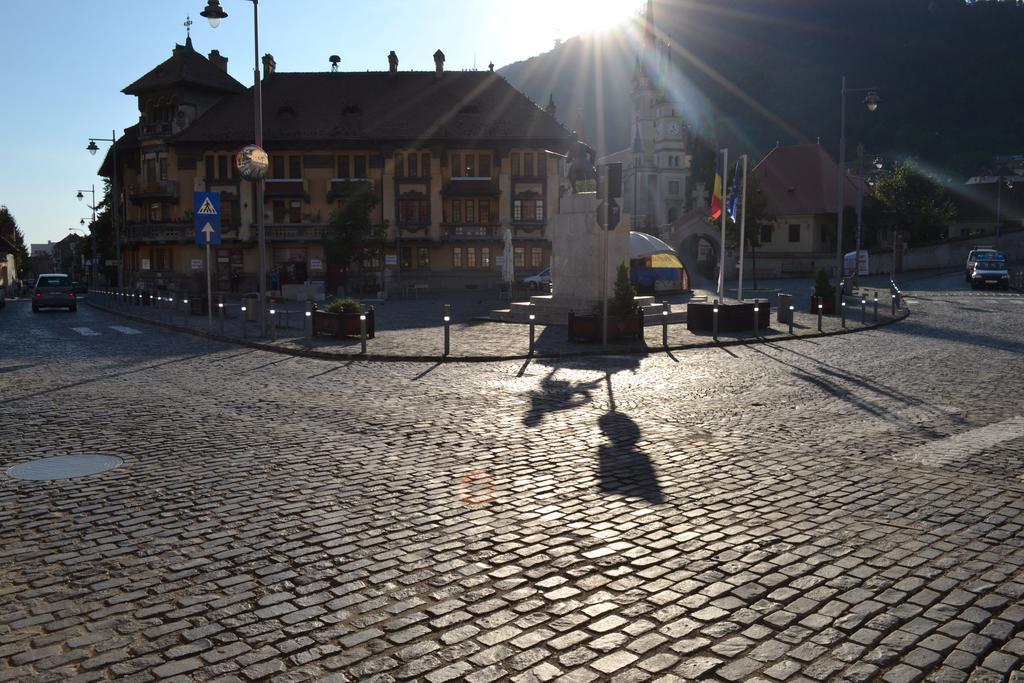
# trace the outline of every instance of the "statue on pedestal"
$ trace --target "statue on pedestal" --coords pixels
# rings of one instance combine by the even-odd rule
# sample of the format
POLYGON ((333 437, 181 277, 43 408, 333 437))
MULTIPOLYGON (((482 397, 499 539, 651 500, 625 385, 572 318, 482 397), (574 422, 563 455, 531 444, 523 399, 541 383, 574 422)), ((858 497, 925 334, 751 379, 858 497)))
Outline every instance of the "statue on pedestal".
POLYGON ((567 163, 568 167, 567 178, 571 185, 573 194, 579 193, 576 185, 577 181, 597 179, 596 156, 593 148, 580 140, 576 140, 570 146, 567 156, 567 163))

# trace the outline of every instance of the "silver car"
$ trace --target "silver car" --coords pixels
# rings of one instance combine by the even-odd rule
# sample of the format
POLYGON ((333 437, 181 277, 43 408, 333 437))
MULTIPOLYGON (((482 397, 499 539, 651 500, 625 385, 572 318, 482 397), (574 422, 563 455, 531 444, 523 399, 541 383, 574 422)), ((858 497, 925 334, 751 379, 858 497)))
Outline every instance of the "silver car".
POLYGON ((66 274, 42 274, 37 279, 33 293, 32 304, 32 312, 38 312, 40 308, 49 307, 62 307, 67 308, 72 312, 77 311, 77 298, 71 277, 66 274))

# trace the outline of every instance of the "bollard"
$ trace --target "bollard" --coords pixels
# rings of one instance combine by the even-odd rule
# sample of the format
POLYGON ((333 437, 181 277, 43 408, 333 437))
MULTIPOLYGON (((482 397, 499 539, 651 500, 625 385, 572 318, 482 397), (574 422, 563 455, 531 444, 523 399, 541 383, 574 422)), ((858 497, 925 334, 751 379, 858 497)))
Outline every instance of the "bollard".
POLYGON ((271 322, 271 335, 272 341, 277 341, 276 316, 276 309, 270 307, 269 314, 271 322))
POLYGON ((844 298, 841 302, 841 324, 842 328, 846 329, 846 308, 847 304, 844 298))
POLYGON ((753 308, 753 333, 756 338, 759 334, 759 322, 758 320, 759 308, 756 297, 754 301, 755 304, 753 308))
POLYGON ((896 314, 896 299, 895 294, 891 294, 891 313, 894 317, 896 314))
POLYGON ((861 300, 862 314, 862 324, 866 324, 866 298, 862 298, 861 300))
POLYGON ((714 341, 718 342, 718 316, 719 312, 718 303, 718 299, 714 299, 714 306, 712 310, 713 316, 713 337, 714 341))
POLYGON ((175 299, 171 296, 168 301, 169 301, 168 317, 168 321, 173 323, 174 319, 175 305, 175 299))
POLYGON ((668 302, 663 303, 662 316, 663 345, 667 350, 669 346, 668 339, 668 321, 670 306, 668 302))
POLYGON ((451 317, 447 313, 451 305, 445 304, 446 313, 443 317, 444 329, 444 347, 443 356, 448 356, 450 349, 450 323, 451 317))
POLYGON ((817 328, 820 333, 822 330, 822 322, 823 306, 820 302, 818 305, 817 328))
POLYGON ((794 310, 794 306, 790 304, 789 309, 790 313, 789 318, 789 334, 793 336, 793 326, 794 310))
POLYGON ((305 334, 308 345, 312 345, 313 335, 313 310, 315 309, 315 305, 311 299, 307 299, 306 304, 306 309, 304 315, 304 322, 305 334))
POLYGON ((220 327, 220 333, 223 334, 224 330, 224 303, 222 300, 218 302, 218 311, 220 327))
POLYGON ((364 354, 367 352, 367 345, 366 322, 366 315, 365 311, 360 313, 360 326, 361 348, 361 353, 364 354))
POLYGON ((531 357, 534 353, 535 347, 535 314, 530 312, 529 317, 529 354, 531 357))
POLYGON ((188 317, 190 312, 189 309, 189 301, 186 297, 183 301, 184 306, 183 307, 183 324, 188 324, 188 317))
POLYGON ((243 339, 247 337, 247 316, 246 312, 248 308, 243 304, 241 307, 241 335, 243 339))
POLYGON ((873 301, 874 307, 874 319, 876 323, 878 320, 878 299, 877 292, 875 292, 873 301))

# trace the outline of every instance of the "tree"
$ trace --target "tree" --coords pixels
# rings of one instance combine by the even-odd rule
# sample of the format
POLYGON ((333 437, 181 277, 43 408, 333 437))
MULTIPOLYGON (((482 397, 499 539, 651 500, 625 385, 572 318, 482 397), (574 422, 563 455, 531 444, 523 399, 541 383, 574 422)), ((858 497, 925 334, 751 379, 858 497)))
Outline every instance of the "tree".
POLYGON ((899 163, 891 173, 879 178, 875 186, 875 196, 881 206, 886 221, 890 227, 901 232, 913 243, 936 241, 943 238, 947 227, 955 216, 955 209, 939 184, 906 163, 899 163))
POLYGON ((6 205, 0 205, 0 236, 4 236, 8 238, 14 247, 15 269, 18 278, 22 278, 25 273, 25 269, 29 262, 29 255, 23 232, 19 228, 15 219, 8 209, 6 205))
POLYGON ((383 251, 387 222, 377 225, 371 224, 371 213, 378 202, 377 196, 371 187, 361 186, 350 190, 341 207, 332 213, 324 245, 326 259, 330 267, 347 272, 352 263, 360 263, 368 258, 378 257, 383 251))

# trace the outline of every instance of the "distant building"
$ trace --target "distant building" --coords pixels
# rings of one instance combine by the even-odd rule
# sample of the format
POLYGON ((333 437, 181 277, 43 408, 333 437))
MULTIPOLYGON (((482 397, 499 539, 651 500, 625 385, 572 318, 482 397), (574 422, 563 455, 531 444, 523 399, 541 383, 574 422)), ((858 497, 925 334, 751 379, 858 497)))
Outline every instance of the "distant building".
POLYGON ((691 188, 692 136, 666 86, 673 69, 672 52, 668 45, 656 39, 653 0, 648 0, 643 27, 643 39, 637 55, 632 84, 631 147, 599 159, 601 164, 619 162, 623 163, 623 213, 632 216, 634 229, 656 234, 659 227, 676 220, 683 214, 691 188))
MULTIPOLYGON (((249 292, 257 288, 257 211, 264 211, 269 284, 285 291, 309 281, 325 281, 329 292, 342 283, 341 273, 328 260, 323 246, 332 213, 343 205, 352 188, 371 188, 379 200, 371 222, 388 225, 384 258, 353 265, 347 277, 347 289, 377 290, 382 273, 389 282, 418 283, 441 288, 489 287, 499 283, 504 230, 512 230, 516 272, 537 272, 550 264, 548 222, 558 202, 558 156, 568 148, 569 133, 550 115, 492 72, 445 72, 443 52, 436 52, 434 72, 399 71, 397 55, 389 56, 387 72, 280 73, 272 56, 263 56, 262 102, 264 146, 270 157, 264 206, 256 208, 254 183, 239 179, 234 154, 254 140, 253 93, 227 74, 227 59, 214 50, 206 58, 194 50, 190 39, 175 47, 171 57, 122 91, 137 98, 141 118, 117 141, 118 175, 124 199, 123 256, 126 283, 159 288, 198 288, 205 251, 194 243, 193 192, 217 191, 221 198, 222 243, 213 249, 214 288, 249 292)), ((109 177, 114 171, 109 153, 100 173, 109 177)))

